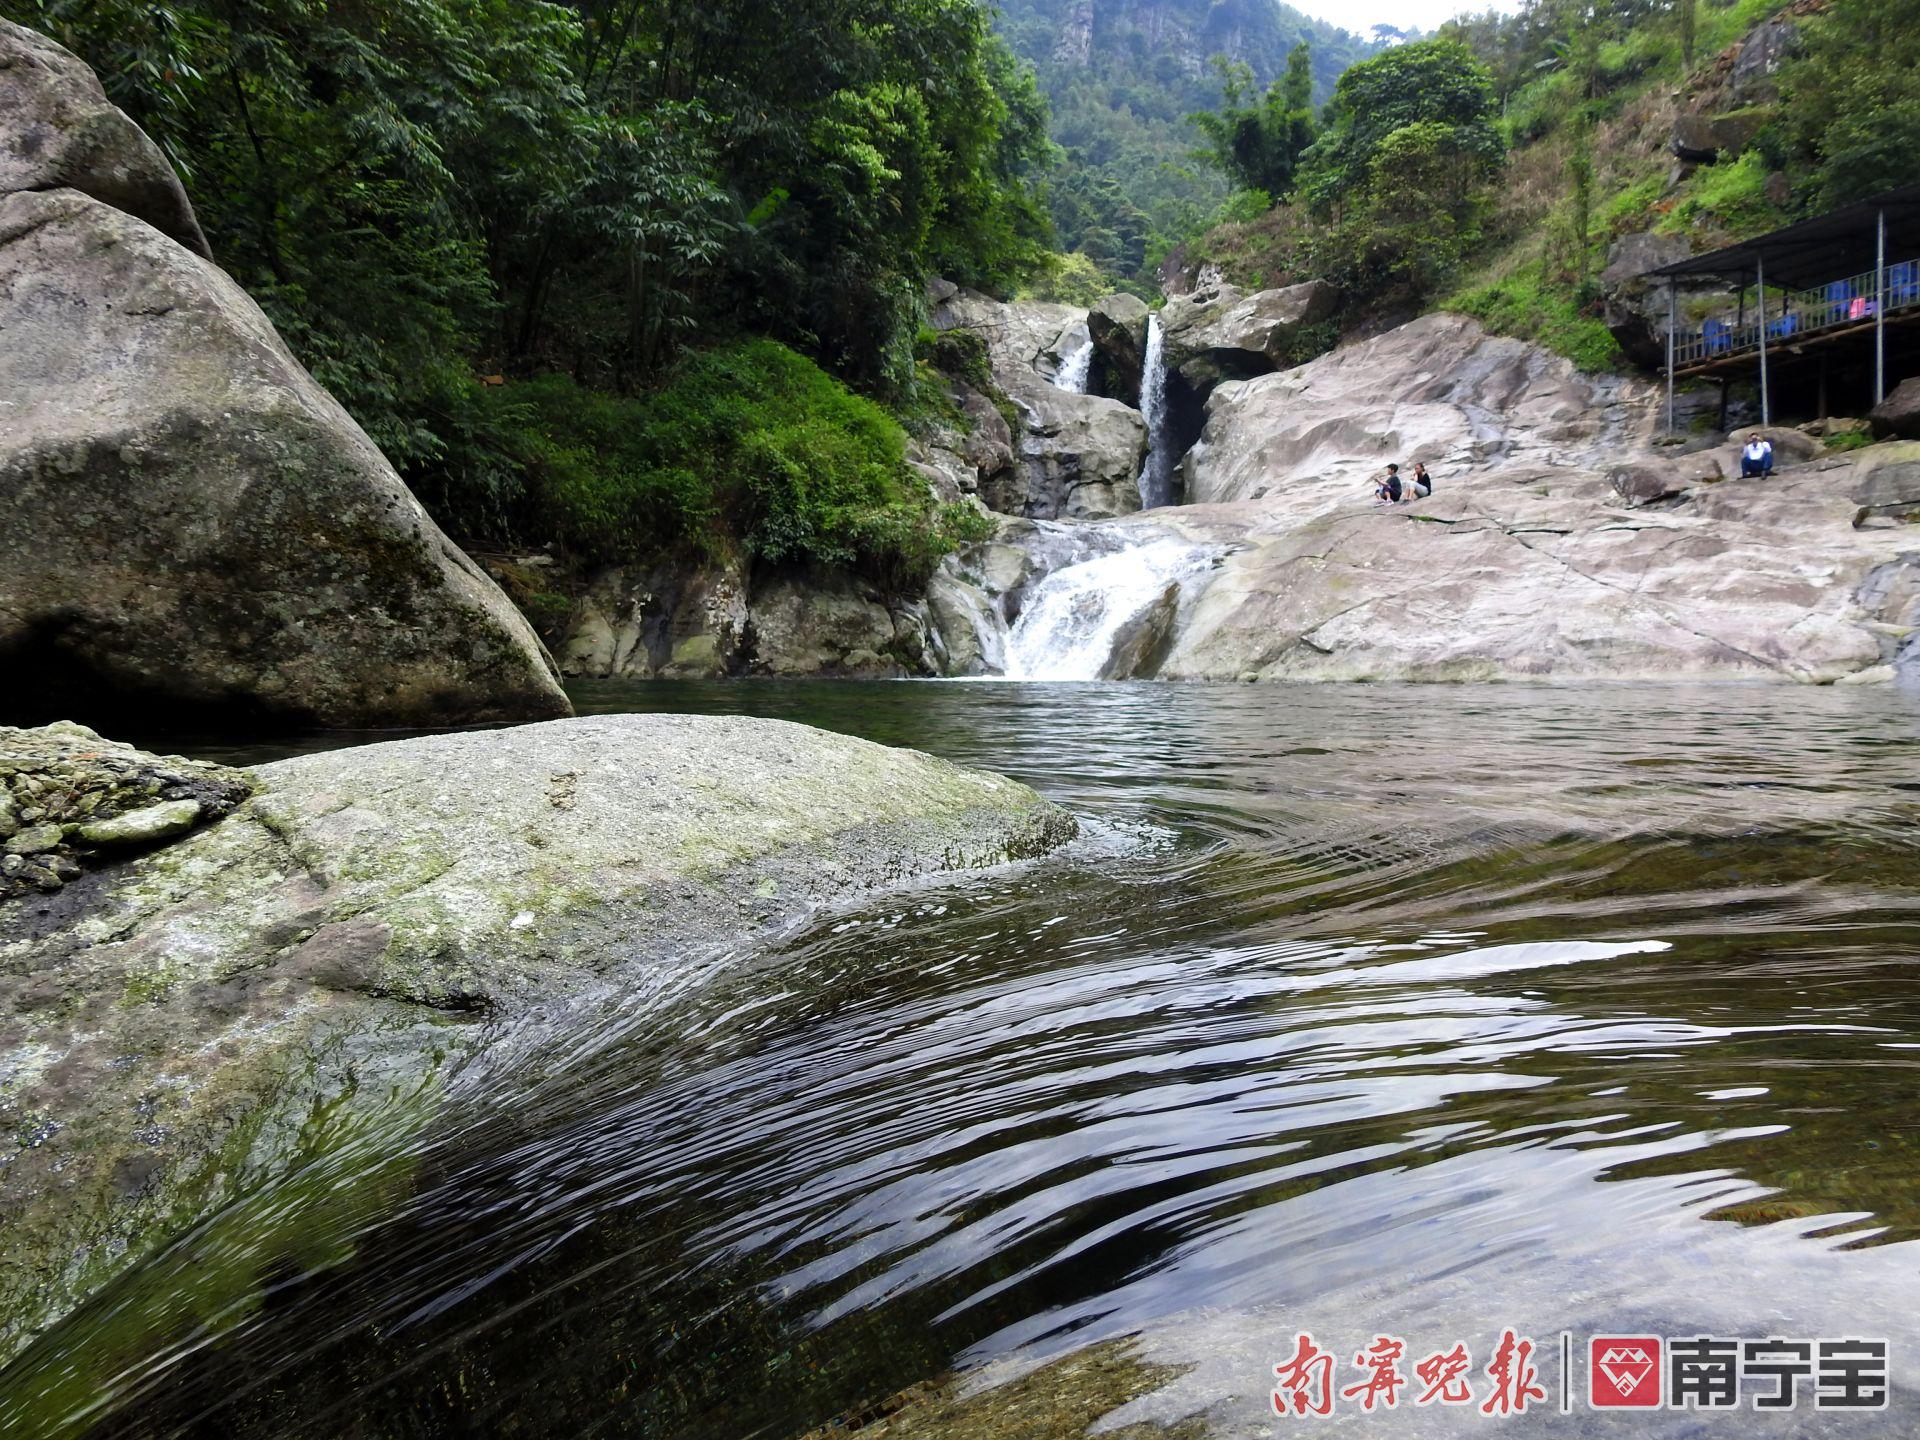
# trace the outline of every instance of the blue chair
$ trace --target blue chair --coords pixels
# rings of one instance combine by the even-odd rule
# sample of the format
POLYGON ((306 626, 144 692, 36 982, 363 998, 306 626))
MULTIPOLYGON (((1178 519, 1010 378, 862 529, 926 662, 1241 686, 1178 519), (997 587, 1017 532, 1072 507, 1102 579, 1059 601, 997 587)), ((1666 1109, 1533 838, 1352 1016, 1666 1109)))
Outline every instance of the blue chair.
POLYGON ((1822 324, 1830 324, 1845 320, 1848 316, 1850 302, 1856 296, 1850 281, 1835 281, 1824 286, 1825 312, 1822 324))
POLYGON ((1768 321, 1768 338, 1786 339, 1799 331, 1799 317, 1791 312, 1768 321))
POLYGON ((1908 261, 1888 267, 1886 274, 1886 301, 1889 309, 1913 303, 1920 298, 1920 261, 1908 261))
POLYGON ((1702 327, 1702 335, 1706 355, 1724 354, 1732 348, 1732 338, 1731 327, 1724 320, 1707 320, 1702 327))

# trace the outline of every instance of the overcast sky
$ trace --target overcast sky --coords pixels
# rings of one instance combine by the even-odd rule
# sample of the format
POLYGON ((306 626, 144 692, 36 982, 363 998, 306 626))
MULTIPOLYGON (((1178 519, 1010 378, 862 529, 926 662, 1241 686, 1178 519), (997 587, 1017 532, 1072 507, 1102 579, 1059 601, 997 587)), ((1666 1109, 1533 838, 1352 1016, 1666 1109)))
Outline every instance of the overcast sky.
POLYGON ((1430 31, 1462 11, 1479 12, 1491 7, 1509 13, 1518 8, 1518 0, 1493 0, 1489 3, 1462 3, 1458 0, 1287 0, 1293 7, 1361 35, 1368 35, 1375 24, 1386 23, 1403 29, 1415 27, 1430 31))

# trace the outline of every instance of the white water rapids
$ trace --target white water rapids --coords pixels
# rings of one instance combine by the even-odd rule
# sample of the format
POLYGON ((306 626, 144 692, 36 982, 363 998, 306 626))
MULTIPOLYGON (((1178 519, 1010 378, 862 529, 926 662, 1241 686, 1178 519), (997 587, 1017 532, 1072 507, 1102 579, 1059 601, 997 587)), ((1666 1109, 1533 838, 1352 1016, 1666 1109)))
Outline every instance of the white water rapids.
POLYGON ((1156 606, 1177 606, 1184 585, 1211 567, 1217 551, 1175 539, 1156 539, 1054 571, 1038 584, 1004 641, 1005 678, 1012 680, 1088 680, 1125 677, 1111 675, 1117 646, 1137 626, 1153 623, 1156 606))
POLYGON ((1086 394, 1093 354, 1093 345, 1090 338, 1078 346, 1061 360, 1053 381, 1058 388, 1078 394, 1086 394))
POLYGON ((1149 448, 1138 482, 1143 508, 1152 509, 1172 502, 1172 471, 1179 457, 1171 455, 1167 433, 1164 337, 1158 314, 1149 317, 1140 395, 1141 412, 1148 428, 1149 448))

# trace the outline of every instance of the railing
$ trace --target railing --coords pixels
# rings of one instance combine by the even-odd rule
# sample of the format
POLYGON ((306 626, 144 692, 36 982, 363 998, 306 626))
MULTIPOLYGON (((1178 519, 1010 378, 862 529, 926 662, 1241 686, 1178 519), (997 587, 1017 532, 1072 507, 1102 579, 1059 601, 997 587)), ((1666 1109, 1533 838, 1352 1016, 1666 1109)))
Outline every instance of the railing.
MULTIPOLYGON (((1796 344, 1807 336, 1834 332, 1873 321, 1879 313, 1880 274, 1871 271, 1809 290, 1780 290, 1769 286, 1766 293, 1765 339, 1768 347, 1796 344)), ((1707 319, 1698 326, 1675 332, 1672 363, 1676 369, 1735 356, 1760 347, 1761 322, 1757 312, 1746 323, 1723 316, 1707 319)), ((1920 259, 1886 266, 1884 300, 1887 315, 1920 306, 1920 259)))

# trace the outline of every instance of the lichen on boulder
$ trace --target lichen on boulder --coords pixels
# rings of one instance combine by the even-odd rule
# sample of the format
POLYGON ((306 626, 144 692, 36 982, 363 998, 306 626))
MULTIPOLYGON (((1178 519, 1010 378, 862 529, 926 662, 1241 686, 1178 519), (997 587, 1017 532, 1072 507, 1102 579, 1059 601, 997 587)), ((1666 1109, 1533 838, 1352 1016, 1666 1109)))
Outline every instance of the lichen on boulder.
MULTIPOLYGON (((613 716, 398 741, 277 761, 242 777, 208 766, 205 775, 59 726, 14 734, 15 773, 37 781, 83 763, 167 777, 216 808, 253 789, 224 819, 76 878, 57 897, 0 903, 0 1235, 0 1363, 180 1231, 257 1186, 326 1171, 336 1149, 373 1127, 381 1154, 399 1153, 433 1116, 458 1060, 570 1006, 692 986, 816 910, 907 880, 1042 855, 1074 834, 1073 818, 1013 780, 786 722, 673 716, 613 716)), ((182 1306, 217 1307, 220 1297, 162 1293, 141 1321, 163 1334, 182 1306)), ((264 1265, 289 1237, 260 1236, 246 1250, 264 1265)), ((248 1284, 246 1264, 224 1283, 248 1284)))

